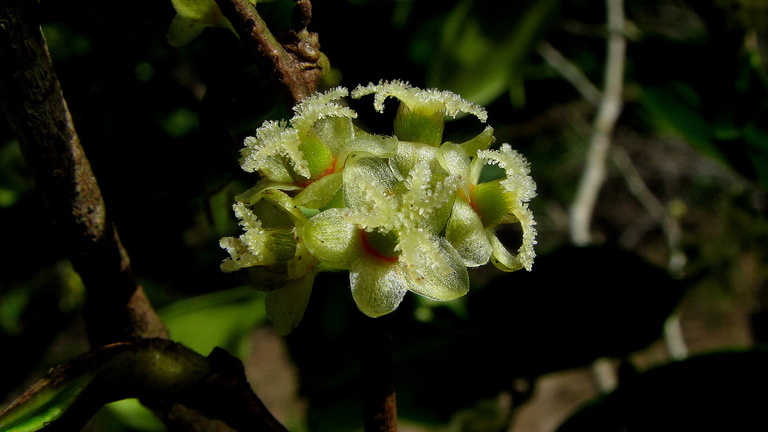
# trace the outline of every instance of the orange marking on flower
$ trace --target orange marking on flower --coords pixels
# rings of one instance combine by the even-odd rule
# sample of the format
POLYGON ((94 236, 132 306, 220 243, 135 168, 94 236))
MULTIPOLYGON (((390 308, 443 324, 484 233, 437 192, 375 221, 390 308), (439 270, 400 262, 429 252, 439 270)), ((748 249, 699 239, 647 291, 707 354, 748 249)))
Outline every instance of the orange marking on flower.
POLYGON ((467 201, 473 210, 480 216, 477 206, 473 198, 475 189, 475 185, 471 184, 469 187, 469 196, 461 187, 458 191, 458 195, 462 198, 467 201))
POLYGON ((365 230, 359 230, 363 248, 368 253, 376 258, 389 262, 398 262, 398 256, 389 256, 383 254, 379 251, 371 244, 367 234, 365 230))

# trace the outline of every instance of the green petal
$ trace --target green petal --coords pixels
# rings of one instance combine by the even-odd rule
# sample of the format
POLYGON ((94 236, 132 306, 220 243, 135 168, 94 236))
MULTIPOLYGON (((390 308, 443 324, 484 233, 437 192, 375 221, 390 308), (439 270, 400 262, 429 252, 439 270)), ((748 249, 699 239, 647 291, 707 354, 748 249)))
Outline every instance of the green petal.
POLYGON ((378 317, 390 313, 398 307, 410 285, 404 269, 396 263, 388 263, 370 259, 363 257, 358 260, 350 271, 350 282, 353 298, 360 310, 369 317, 378 317))
MULTIPOLYGON (((306 133, 309 129, 325 119, 334 121, 338 119, 343 121, 335 126, 343 125, 345 120, 349 125, 349 119, 357 117, 357 113, 353 110, 338 101, 342 100, 349 93, 347 89, 342 87, 337 87, 324 92, 319 92, 307 98, 298 105, 294 107, 294 116, 291 120, 291 124, 302 133, 306 133)), ((325 142, 330 144, 330 140, 325 142)))
POLYGON ((289 280, 287 284, 267 294, 265 302, 266 311, 267 315, 272 322, 275 332, 280 335, 287 335, 298 325, 303 316, 309 301, 315 274, 312 272, 299 279, 289 280))
MULTIPOLYGON (((410 262, 406 269, 409 279, 408 289, 417 294, 433 300, 446 301, 458 298, 466 294, 469 288, 469 279, 467 270, 460 255, 446 240, 441 238, 437 250, 440 258, 436 259, 427 254, 417 262, 410 262), (440 261, 447 266, 432 265, 431 260, 440 261)), ((406 260, 402 260, 404 266, 406 260)))
POLYGON ((336 172, 322 177, 311 183, 303 190, 294 197, 295 204, 304 207, 315 209, 319 209, 325 207, 333 198, 342 186, 342 173, 336 172))
POLYGON ((490 258, 493 249, 481 220, 470 204, 465 199, 457 199, 454 203, 452 213, 446 227, 446 238, 453 246, 462 258, 466 266, 474 267, 486 264, 490 258))
POLYGON ((511 272, 519 270, 523 268, 523 264, 516 257, 510 253, 497 237, 493 231, 494 230, 488 229, 488 237, 491 243, 493 250, 491 260, 496 267, 503 271, 511 272))
POLYGON ((341 269, 348 269, 356 258, 363 252, 359 243, 358 228, 344 219, 347 210, 334 208, 324 211, 312 217, 309 221, 300 231, 300 235, 310 253, 317 259, 329 266, 341 269))
POLYGON ((269 180, 287 183, 308 180, 311 176, 308 164, 304 157, 300 148, 301 142, 297 130, 288 126, 285 122, 267 121, 256 132, 256 136, 245 138, 240 160, 241 166, 246 172, 253 172, 257 171, 269 180))
POLYGON ((487 119, 487 113, 481 106, 467 101, 452 92, 432 89, 422 89, 414 87, 407 83, 399 80, 394 80, 390 82, 382 81, 378 85, 372 84, 358 87, 352 91, 352 97, 357 98, 374 93, 374 106, 377 111, 382 112, 384 108, 384 100, 389 97, 395 97, 411 107, 436 103, 440 103, 446 115, 455 117, 462 113, 472 114, 484 123, 487 119))
POLYGON ((535 239, 536 235, 535 223, 532 212, 526 207, 521 207, 515 213, 519 220, 523 233, 523 239, 522 244, 518 250, 517 255, 512 255, 498 239, 491 228, 487 230, 493 249, 493 251, 491 259, 496 267, 504 271, 515 271, 524 268, 529 271, 531 270, 535 256, 534 247, 536 243, 535 239))

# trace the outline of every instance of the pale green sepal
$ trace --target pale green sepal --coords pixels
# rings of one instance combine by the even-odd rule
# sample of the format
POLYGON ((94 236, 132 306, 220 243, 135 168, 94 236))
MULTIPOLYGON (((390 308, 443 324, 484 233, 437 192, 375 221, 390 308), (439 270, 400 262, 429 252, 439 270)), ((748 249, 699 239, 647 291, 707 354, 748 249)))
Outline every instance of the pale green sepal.
POLYGON ((482 132, 473 138, 469 140, 459 144, 468 156, 475 156, 479 150, 487 150, 495 140, 494 133, 494 129, 490 126, 486 126, 482 132))
POLYGON ((411 285, 403 267, 394 263, 380 261, 362 256, 350 271, 350 282, 353 298, 360 311, 370 317, 378 317, 394 311, 399 305, 408 289, 411 285))
POLYGON ((454 203, 451 216, 446 226, 446 238, 453 246, 462 258, 466 266, 470 267, 474 267, 486 264, 489 260, 493 250, 493 248, 483 225, 482 221, 469 203, 463 199, 457 199, 454 203))
POLYGON ((345 219, 346 209, 333 208, 322 212, 311 218, 307 224, 302 227, 301 234, 305 244, 310 253, 324 264, 340 269, 349 269, 354 260, 362 253, 358 237, 359 229, 345 219))
POLYGON ((315 272, 310 272, 301 278, 289 280, 287 283, 278 289, 267 293, 265 303, 265 307, 268 318, 272 321, 274 330, 279 335, 287 335, 297 327, 303 316, 309 301, 315 276, 315 272))
MULTIPOLYGON (((409 277, 409 284, 408 289, 414 293, 433 300, 444 301, 454 300, 466 294, 469 289, 469 279, 467 270, 460 255, 446 239, 440 238, 437 245, 437 253, 440 257, 439 259, 445 266, 430 265, 430 263, 421 262, 414 266, 407 266, 406 271, 409 277)), ((431 258, 428 254, 423 258, 431 258)))
POLYGON ((295 204, 299 206, 315 209, 320 209, 328 205, 328 204, 340 190, 342 186, 342 172, 336 172, 320 178, 311 183, 294 197, 295 204))

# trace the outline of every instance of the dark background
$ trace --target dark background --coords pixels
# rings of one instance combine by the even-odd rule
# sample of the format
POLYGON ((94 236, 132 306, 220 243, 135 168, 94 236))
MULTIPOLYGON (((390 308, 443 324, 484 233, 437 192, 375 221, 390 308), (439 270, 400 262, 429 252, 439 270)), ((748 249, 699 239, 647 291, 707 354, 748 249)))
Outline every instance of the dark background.
MULTIPOLYGON (((486 106, 498 143, 508 142, 530 160, 539 195, 530 203, 538 224, 538 256, 533 271, 503 274, 492 268, 472 269, 472 291, 460 301, 437 305, 409 296, 396 312, 383 319, 393 332, 399 408, 405 431, 552 431, 565 422, 562 430, 657 430, 659 418, 685 427, 737 419, 747 424, 767 421, 756 414, 767 400, 764 343, 768 335, 766 312, 766 186, 768 182, 768 59, 758 54, 766 45, 767 3, 659 0, 626 4, 628 42, 623 111, 613 136, 613 151, 592 223, 594 246, 576 249, 569 242, 568 215, 582 171, 596 110, 540 54, 540 43, 548 43, 566 57, 598 87, 602 86, 606 35, 604 2, 583 0, 498 2, 339 0, 314 2, 312 25, 333 68, 322 85, 354 87, 383 79, 402 79, 418 86, 452 90, 486 106), (608 359, 619 385, 617 392, 600 399, 595 359, 608 359), (648 209, 656 206, 668 214, 667 225, 648 209), (684 257, 683 266, 669 266, 672 256, 684 257), (667 348, 683 342, 682 356, 667 348)), ((232 197, 256 181, 239 169, 237 159, 242 140, 265 120, 290 116, 233 33, 212 27, 184 47, 169 46, 165 34, 175 13, 170 1, 141 0, 124 3, 73 0, 43 1, 44 31, 77 129, 136 272, 177 339, 206 354, 215 345, 223 346, 246 361, 255 389, 291 430, 340 431, 359 429, 356 333, 361 316, 352 303, 345 274, 320 275, 305 319, 295 333, 280 339, 269 331, 260 295, 217 269, 225 255, 217 240, 237 229, 231 210, 232 197)), ((79 313, 84 291, 67 261, 4 117, 0 123, 0 235, 3 253, 0 283, 0 399, 8 402, 49 368, 87 349, 79 313)), ((152 423, 125 403, 102 411, 89 430, 156 430, 152 423)), ((257 6, 274 31, 287 27, 292 1, 277 0, 257 6)), ((446 139, 460 138, 477 126, 459 120, 448 126, 446 139)), ((375 132, 390 133, 387 115, 361 118, 375 132)))

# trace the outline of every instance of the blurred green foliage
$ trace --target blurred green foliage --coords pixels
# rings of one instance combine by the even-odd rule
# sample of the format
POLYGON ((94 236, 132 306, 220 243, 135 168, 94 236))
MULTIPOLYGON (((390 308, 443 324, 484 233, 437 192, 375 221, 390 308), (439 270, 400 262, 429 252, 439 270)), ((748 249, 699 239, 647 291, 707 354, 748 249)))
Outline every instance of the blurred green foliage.
MULTIPOLYGON (((733 198, 728 187, 708 178, 685 189, 688 206, 710 210, 703 236, 684 243, 694 277, 678 281, 638 257, 643 252, 620 253, 611 248, 572 251, 556 222, 540 217, 541 256, 532 273, 503 275, 478 269, 470 296, 445 308, 410 299, 388 321, 394 335, 402 416, 415 421, 445 424, 457 411, 508 388, 510 381, 585 364, 600 356, 626 356, 659 338, 664 320, 695 281, 711 275, 723 283, 732 259, 747 250, 765 260, 765 205, 754 202, 768 184, 768 68, 758 49, 766 44, 766 33, 754 30, 766 9, 749 9, 740 2, 654 1, 626 3, 630 30, 622 126, 638 136, 656 140, 673 134, 748 184, 748 192, 733 198)), ((264 323, 262 294, 242 289, 242 281, 217 269, 225 255, 216 242, 236 229, 228 202, 254 182, 236 163, 243 138, 266 119, 288 118, 288 113, 232 31, 210 27, 188 45, 170 47, 165 36, 175 13, 170 1, 139 0, 126 5, 76 0, 68 2, 42 2, 43 28, 78 131, 137 274, 178 340, 205 354, 218 344, 245 359, 249 330, 264 323)), ((537 215, 548 215, 555 206, 568 207, 580 171, 586 140, 578 125, 589 113, 576 90, 535 53, 537 43, 546 39, 598 86, 601 82, 605 42, 603 2, 583 0, 554 0, 513 2, 392 0, 316 0, 312 24, 334 69, 325 84, 351 87, 385 79, 403 79, 422 87, 437 86, 485 105, 501 142, 509 141, 531 160, 540 195, 531 205, 537 215), (573 115, 554 118, 559 109, 573 115)), ((76 312, 83 293, 64 259, 62 248, 23 163, 18 144, 3 117, 0 127, 0 228, 4 254, 0 284, 0 345, 14 348, 0 350, 0 399, 15 396, 29 377, 86 349, 76 312)), ((340 432, 358 427, 357 362, 355 351, 359 316, 351 301, 344 274, 325 274, 319 279, 304 323, 286 340, 303 380, 302 394, 310 405, 309 430, 340 432)), ((287 28, 291 0, 259 3, 259 10, 274 29, 287 28)), ((610 220, 610 213, 597 220, 608 244, 616 244, 628 220, 610 220)), ((746 352, 723 360, 716 368, 734 370, 765 355, 746 352)), ((459 119, 447 127, 448 139, 478 126, 459 119)), ((619 395, 596 404, 596 411, 635 399, 619 395)), ((360 119, 377 132, 391 120, 360 119)), ((661 193, 671 187, 661 178, 648 185, 661 193)), ((644 402, 660 394, 658 388, 643 387, 644 402)), ((127 426, 125 430, 153 430, 153 424, 127 426)), ((110 419, 105 430, 118 430, 120 422, 110 419)), ((609 184, 604 195, 610 200, 617 189, 609 184)), ((728 395, 746 388, 726 388, 728 395)))

